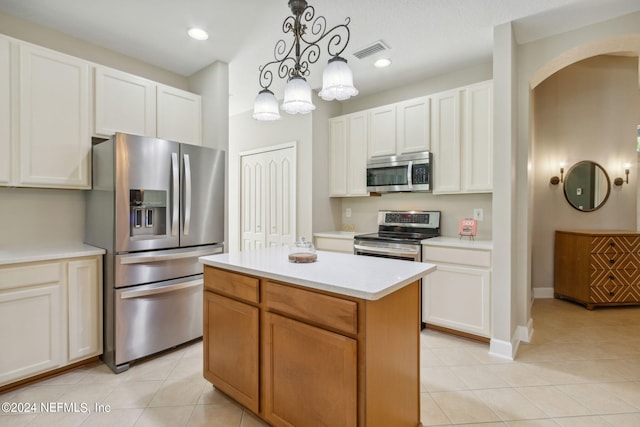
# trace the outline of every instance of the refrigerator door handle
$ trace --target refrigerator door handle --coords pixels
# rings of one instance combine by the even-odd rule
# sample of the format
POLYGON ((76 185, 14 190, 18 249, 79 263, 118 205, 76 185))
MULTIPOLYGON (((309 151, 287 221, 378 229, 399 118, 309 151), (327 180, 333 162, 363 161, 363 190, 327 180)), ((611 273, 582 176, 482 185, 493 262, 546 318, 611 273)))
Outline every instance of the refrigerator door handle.
POLYGON ((195 287, 202 286, 204 280, 200 279, 198 280, 190 281, 177 284, 149 289, 134 290, 122 292, 120 295, 120 299, 128 299, 157 294, 173 292, 182 289, 195 287))
POLYGON ((174 260, 204 256, 216 254, 222 252, 222 248, 207 248, 207 249, 187 251, 183 252, 162 254, 155 254, 151 253, 130 255, 125 257, 120 258, 119 263, 121 265, 141 264, 174 260))
POLYGON ((171 227, 171 235, 176 237, 177 233, 179 213, 179 169, 178 154, 174 152, 175 153, 171 153, 172 161, 173 192, 172 198, 173 202, 172 220, 171 227))
POLYGON ((189 234, 191 211, 192 185, 191 178, 191 171, 189 155, 184 153, 185 177, 185 213, 183 233, 185 236, 189 234))

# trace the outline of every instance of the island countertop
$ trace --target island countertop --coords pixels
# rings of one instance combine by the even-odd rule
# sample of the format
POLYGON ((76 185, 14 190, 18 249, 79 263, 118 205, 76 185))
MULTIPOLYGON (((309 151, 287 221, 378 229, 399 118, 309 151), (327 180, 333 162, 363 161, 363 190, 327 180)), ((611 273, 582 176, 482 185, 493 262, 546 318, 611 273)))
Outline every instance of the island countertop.
POLYGON ((294 284, 306 287, 369 300, 377 300, 421 278, 437 268, 434 264, 391 259, 321 251, 317 251, 317 261, 312 263, 293 263, 288 260, 288 248, 283 246, 246 251, 218 254, 199 258, 200 262, 206 265, 294 284))

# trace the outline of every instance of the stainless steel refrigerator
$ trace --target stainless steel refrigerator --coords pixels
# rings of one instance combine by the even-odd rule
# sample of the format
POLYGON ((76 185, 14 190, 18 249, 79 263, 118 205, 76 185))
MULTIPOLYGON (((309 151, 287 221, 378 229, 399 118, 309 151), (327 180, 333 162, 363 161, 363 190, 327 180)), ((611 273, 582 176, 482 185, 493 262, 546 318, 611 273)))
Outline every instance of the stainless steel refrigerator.
POLYGON ((195 339, 202 336, 202 267, 197 257, 223 252, 224 235, 225 151, 153 138, 117 133, 114 137, 93 146, 93 187, 87 194, 86 243, 106 249, 104 275, 104 362, 116 373, 126 370, 132 361, 195 339))

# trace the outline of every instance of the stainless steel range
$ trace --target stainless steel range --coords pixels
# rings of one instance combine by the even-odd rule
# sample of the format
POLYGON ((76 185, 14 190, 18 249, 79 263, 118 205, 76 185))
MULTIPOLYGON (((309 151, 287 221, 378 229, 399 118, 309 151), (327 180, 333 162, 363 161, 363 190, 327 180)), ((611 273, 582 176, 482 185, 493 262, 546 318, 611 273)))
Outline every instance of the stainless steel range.
POLYGON ((421 241, 430 238, 440 236, 440 211, 378 211, 378 233, 356 235, 354 239, 354 254, 415 261, 421 261, 421 241))

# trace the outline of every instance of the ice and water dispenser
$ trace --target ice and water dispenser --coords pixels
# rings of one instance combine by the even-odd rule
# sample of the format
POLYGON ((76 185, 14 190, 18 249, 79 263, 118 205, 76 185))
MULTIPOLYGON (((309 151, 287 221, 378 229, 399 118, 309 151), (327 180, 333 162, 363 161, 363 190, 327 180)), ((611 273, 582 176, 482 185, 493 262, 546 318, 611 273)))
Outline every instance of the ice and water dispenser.
POLYGON ((130 234, 131 238, 151 238, 154 236, 162 236, 166 235, 166 219, 167 191, 140 189, 130 189, 130 234))

